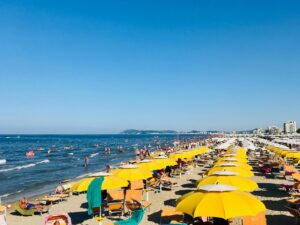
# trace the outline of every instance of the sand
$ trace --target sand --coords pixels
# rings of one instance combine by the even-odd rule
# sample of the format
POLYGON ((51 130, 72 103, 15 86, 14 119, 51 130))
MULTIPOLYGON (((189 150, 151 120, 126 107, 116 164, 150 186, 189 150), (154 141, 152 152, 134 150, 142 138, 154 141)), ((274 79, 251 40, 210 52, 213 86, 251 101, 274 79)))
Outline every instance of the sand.
MULTIPOLYGON (((268 179, 258 174, 253 178, 259 185, 260 189, 252 193, 263 201, 267 208, 266 214, 267 218, 267 225, 287 225, 295 223, 295 219, 285 210, 286 200, 289 196, 289 195, 282 191, 278 190, 278 185, 285 183, 285 184, 290 183, 289 181, 280 179, 268 179)), ((149 197, 152 204, 149 211, 147 210, 143 219, 140 225, 146 225, 159 224, 161 209, 168 207, 174 207, 176 199, 184 194, 193 190, 195 181, 202 177, 198 174, 200 167, 193 169, 192 173, 184 175, 180 178, 173 178, 174 181, 178 182, 179 187, 178 187, 171 191, 165 190, 159 193, 150 192, 149 197)), ((62 202, 51 206, 50 210, 50 214, 56 214, 68 212, 72 220, 73 224, 88 225, 96 225, 99 223, 94 219, 90 218, 87 214, 86 194, 84 194, 77 196, 71 196, 66 202, 62 202)), ((8 213, 7 219, 8 225, 35 225, 44 224, 45 214, 41 216, 37 215, 27 217, 19 216, 15 213, 8 213)), ((240 220, 236 219, 233 225, 237 225, 241 224, 240 220)), ((112 222, 106 218, 103 222, 104 225, 112 222)))

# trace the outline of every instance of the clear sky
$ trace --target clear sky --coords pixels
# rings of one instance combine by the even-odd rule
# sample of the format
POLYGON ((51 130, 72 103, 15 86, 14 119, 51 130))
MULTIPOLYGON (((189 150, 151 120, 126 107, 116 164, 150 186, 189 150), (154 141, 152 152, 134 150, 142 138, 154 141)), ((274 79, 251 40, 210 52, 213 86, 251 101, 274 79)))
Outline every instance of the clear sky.
POLYGON ((241 1, 220 0, 170 1, 143 0, 131 1, 89 1, 63 0, 27 1, 0 0, 0 133, 110 133, 129 128, 146 129, 200 129, 239 130, 265 126, 273 124, 280 125, 286 120, 300 120, 300 1, 257 0, 241 1))

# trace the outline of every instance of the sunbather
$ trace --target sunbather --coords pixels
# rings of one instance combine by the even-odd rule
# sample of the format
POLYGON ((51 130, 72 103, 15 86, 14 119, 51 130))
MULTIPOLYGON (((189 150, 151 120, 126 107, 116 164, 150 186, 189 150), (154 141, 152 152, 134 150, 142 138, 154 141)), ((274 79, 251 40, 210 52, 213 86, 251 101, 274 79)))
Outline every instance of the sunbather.
POLYGON ((32 210, 30 209, 36 210, 34 209, 39 210, 44 210, 48 208, 49 207, 47 207, 43 205, 31 203, 24 197, 20 200, 20 208, 27 210, 32 210))

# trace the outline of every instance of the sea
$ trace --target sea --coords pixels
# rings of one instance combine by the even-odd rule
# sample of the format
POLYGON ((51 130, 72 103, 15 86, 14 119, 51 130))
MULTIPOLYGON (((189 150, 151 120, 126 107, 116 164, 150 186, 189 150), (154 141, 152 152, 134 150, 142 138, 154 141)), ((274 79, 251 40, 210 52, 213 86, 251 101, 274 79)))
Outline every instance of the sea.
POLYGON ((207 138, 205 135, 182 134, 140 135, 106 134, 108 135, 0 135, 0 197, 2 204, 13 202, 24 196, 28 198, 53 191, 60 182, 67 179, 77 180, 87 176, 92 173, 104 170, 106 165, 117 166, 120 162, 135 158, 135 149, 146 147, 152 151, 160 147, 166 147, 173 146, 174 140, 201 139, 207 138), (35 154, 35 157, 25 157, 27 152, 33 150, 35 154), (104 153, 105 146, 111 149, 110 154, 104 153), (86 155, 89 159, 88 166, 85 166, 85 159, 86 155))

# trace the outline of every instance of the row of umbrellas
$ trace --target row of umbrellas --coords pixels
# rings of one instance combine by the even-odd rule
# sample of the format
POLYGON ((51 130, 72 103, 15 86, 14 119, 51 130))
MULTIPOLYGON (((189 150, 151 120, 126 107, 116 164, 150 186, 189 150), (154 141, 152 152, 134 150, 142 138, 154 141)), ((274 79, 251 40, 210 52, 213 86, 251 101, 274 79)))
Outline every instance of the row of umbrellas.
POLYGON ((121 166, 117 169, 113 170, 112 173, 103 173, 103 172, 92 174, 88 178, 84 178, 72 184, 72 191, 80 192, 84 192, 88 190, 89 185, 95 178, 100 177, 105 177, 102 186, 102 190, 116 189, 120 188, 127 187, 129 183, 128 181, 145 180, 152 177, 152 171, 164 169, 168 166, 173 166, 177 165, 177 159, 189 159, 197 155, 199 155, 209 151, 209 147, 201 147, 188 151, 184 151, 170 155, 170 157, 162 156, 158 156, 150 160, 143 160, 136 164, 130 164, 121 166))
POLYGON ((218 159, 213 168, 208 171, 208 176, 196 182, 197 190, 184 195, 177 200, 176 207, 177 210, 185 213, 195 218, 204 216, 215 217, 226 219, 245 216, 254 216, 266 210, 264 204, 250 193, 259 187, 250 177, 254 175, 253 174, 251 166, 247 164, 246 150, 242 148, 230 148, 223 156, 218 159))

